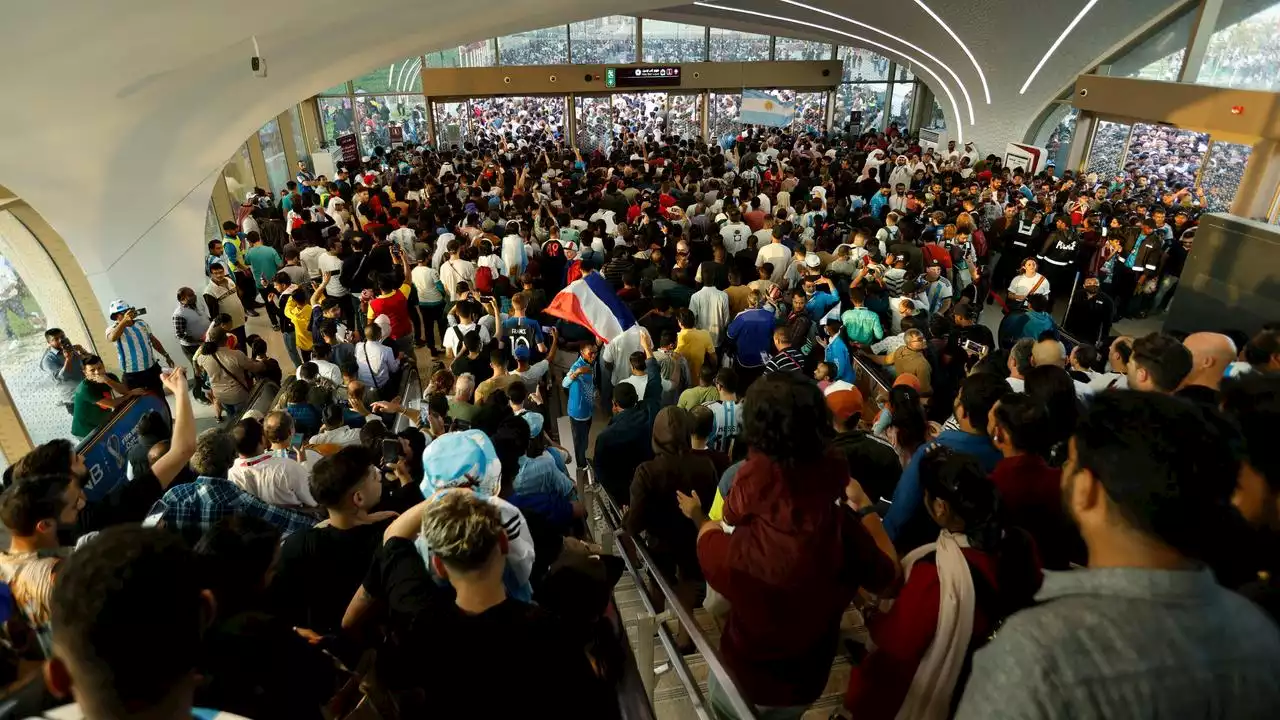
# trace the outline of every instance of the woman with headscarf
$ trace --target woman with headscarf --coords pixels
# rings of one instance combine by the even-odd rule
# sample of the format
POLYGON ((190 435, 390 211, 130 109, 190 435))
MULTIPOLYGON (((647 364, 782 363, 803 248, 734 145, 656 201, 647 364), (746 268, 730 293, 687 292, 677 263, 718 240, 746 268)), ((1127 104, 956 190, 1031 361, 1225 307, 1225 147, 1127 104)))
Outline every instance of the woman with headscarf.
MULTIPOLYGON (((652 432, 653 459, 639 465, 630 488, 630 504, 624 518, 624 526, 631 536, 643 539, 659 570, 675 586, 677 597, 690 612, 696 603, 696 595, 703 582, 696 551, 697 529, 686 520, 677 502, 677 491, 689 495, 696 494, 702 503, 704 512, 709 511, 715 496, 718 479, 714 464, 709 457, 692 453, 691 441, 692 421, 687 410, 670 405, 657 413, 652 432)), ((685 649, 690 643, 689 632, 681 625, 676 644, 685 649)))

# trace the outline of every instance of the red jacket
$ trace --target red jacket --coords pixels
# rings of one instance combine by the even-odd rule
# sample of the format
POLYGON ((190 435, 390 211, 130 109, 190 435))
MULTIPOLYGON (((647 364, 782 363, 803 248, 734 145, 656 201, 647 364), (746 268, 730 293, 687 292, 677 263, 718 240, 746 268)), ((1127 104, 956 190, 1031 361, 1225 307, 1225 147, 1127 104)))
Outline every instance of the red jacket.
POLYGON ((848 479, 847 462, 834 451, 811 462, 785 467, 752 449, 725 502, 724 521, 736 527, 731 535, 716 530, 703 534, 698 542, 698 558, 708 583, 732 604, 720 647, 725 662, 751 703, 770 706, 806 705, 822 695, 836 648, 841 619, 858 586, 877 592, 892 582, 897 569, 845 504, 837 505, 848 479))
MULTIPOLYGON (((910 577, 901 590, 891 611, 874 619, 868 628, 877 649, 852 669, 843 704, 855 719, 893 718, 897 715, 919 665, 935 636, 940 605, 940 586, 936 563, 921 559, 913 566, 910 577)), ((962 551, 970 566, 982 574, 982 579, 975 578, 975 584, 985 581, 994 591, 999 592, 996 557, 980 550, 965 547, 962 551)), ((970 654, 984 643, 990 634, 997 611, 978 600, 975 605, 973 630, 968 650, 970 654)), ((958 700, 961 688, 953 696, 953 700, 958 700)))
POLYGON ((989 477, 1000 493, 1002 506, 1009 524, 1024 529, 1034 540, 1045 568, 1053 570, 1068 570, 1070 561, 1084 562, 1085 558, 1084 546, 1078 532, 1066 516, 1062 505, 1060 485, 1061 470, 1049 466, 1041 456, 1029 454, 1001 459, 989 477))

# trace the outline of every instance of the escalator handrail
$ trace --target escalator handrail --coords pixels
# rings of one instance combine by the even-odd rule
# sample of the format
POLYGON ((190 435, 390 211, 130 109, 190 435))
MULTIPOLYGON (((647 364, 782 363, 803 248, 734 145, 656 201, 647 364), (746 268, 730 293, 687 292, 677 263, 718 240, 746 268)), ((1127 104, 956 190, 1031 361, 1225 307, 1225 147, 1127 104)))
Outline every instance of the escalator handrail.
MULTIPOLYGON (((642 564, 651 569, 650 576, 666 601, 666 607, 688 632, 697 649, 702 655, 710 672, 714 674, 729 704, 740 719, 756 718, 754 706, 742 695, 736 683, 716 651, 702 632, 701 627, 682 603, 650 555, 642 540, 628 534, 614 522, 613 518, 621 518, 622 514, 607 492, 595 482, 593 468, 586 468, 590 486, 601 490, 595 494, 605 506, 602 514, 617 537, 629 537, 642 564)), ((644 586, 638 572, 625 552, 621 551, 621 555, 640 592, 641 600, 648 612, 655 614, 653 605, 643 590, 644 586)), ((683 662, 683 656, 673 648, 667 647, 669 658, 674 662, 683 662)), ((664 636, 664 647, 667 640, 664 636)))

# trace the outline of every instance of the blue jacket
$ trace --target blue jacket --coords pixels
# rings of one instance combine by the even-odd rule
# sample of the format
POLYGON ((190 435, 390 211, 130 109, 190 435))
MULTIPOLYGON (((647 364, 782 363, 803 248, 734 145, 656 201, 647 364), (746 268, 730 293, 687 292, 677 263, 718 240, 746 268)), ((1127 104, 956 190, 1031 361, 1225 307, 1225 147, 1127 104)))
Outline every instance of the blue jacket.
POLYGON ((594 413, 594 399, 595 393, 593 373, 590 371, 576 378, 571 379, 571 375, 580 368, 585 367, 592 371, 593 366, 580 356, 573 364, 562 382, 562 386, 568 390, 568 402, 567 413, 570 418, 580 420, 590 420, 594 413))
POLYGON ((774 314, 763 308, 746 309, 737 315, 727 328, 727 337, 736 343, 738 361, 745 367, 758 367, 764 365, 772 351, 772 336, 775 326, 774 314))
POLYGON ((805 308, 806 314, 815 322, 821 322, 822 318, 826 315, 831 308, 839 304, 839 298, 835 293, 822 290, 816 290, 814 294, 807 300, 805 308))
POLYGON ((957 452, 973 455, 977 459, 984 473, 991 473, 1003 456, 987 436, 975 435, 958 430, 945 430, 931 443, 924 444, 913 454, 895 489, 890 510, 884 519, 884 528, 900 553, 904 553, 936 539, 939 529, 923 506, 923 491, 919 474, 920 462, 927 449, 935 444, 946 446, 957 452))
POLYGON ((830 379, 846 381, 852 384, 856 382, 856 374, 851 359, 850 352, 846 343, 842 337, 838 336, 829 339, 824 354, 824 361, 832 363, 836 366, 837 371, 836 376, 830 379))
POLYGON ((1021 337, 1036 340, 1040 338, 1041 334, 1047 331, 1056 331, 1056 326, 1052 317, 1048 312, 1027 311, 1027 321, 1023 326, 1021 332, 1021 337))

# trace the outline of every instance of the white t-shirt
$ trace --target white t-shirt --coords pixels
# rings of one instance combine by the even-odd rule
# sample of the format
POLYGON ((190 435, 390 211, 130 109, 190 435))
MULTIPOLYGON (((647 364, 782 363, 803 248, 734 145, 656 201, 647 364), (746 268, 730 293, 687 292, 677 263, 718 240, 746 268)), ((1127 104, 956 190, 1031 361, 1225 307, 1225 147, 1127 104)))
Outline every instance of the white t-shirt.
POLYGON ((327 253, 325 249, 319 246, 312 245, 305 248, 299 253, 299 260, 306 273, 308 278, 317 278, 321 276, 320 265, 320 257, 327 253))
POLYGON ((476 266, 469 261, 451 258, 443 262, 439 272, 440 278, 444 286, 446 295, 452 300, 456 301, 456 287, 458 282, 464 281, 473 286, 476 273, 476 266))
POLYGON ((1027 296, 1034 294, 1048 296, 1050 292, 1050 282, 1040 274, 1036 273, 1030 278, 1021 274, 1014 278, 1009 287, 1009 292, 1018 296, 1027 296))
POLYGON ((302 506, 317 507, 309 486, 310 472, 300 463, 293 459, 278 457, 268 452, 252 458, 237 458, 228 472, 228 479, 245 491, 272 505, 292 507, 302 506))
POLYGON ((420 304, 437 304, 442 303, 444 299, 443 295, 437 287, 439 276, 437 272, 429 266, 417 265, 411 272, 411 280, 416 289, 418 298, 420 304))
POLYGON ((342 260, 327 252, 319 257, 318 266, 322 274, 326 272, 330 273, 329 281, 325 288, 326 294, 331 297, 341 297, 349 295, 349 291, 341 282, 339 277, 342 267, 342 260))
POLYGON ((448 257, 448 252, 447 248, 449 243, 457 238, 453 233, 446 233, 439 236, 436 241, 436 246, 432 258, 432 267, 438 271, 441 267, 442 262, 448 257))
POLYGON ((542 378, 546 375, 549 370, 549 361, 545 359, 531 365, 527 370, 517 372, 524 380, 530 391, 534 391, 542 378))
POLYGON ((791 250, 781 243, 771 243, 759 248, 755 265, 759 267, 766 263, 772 263, 774 268, 771 279, 774 284, 782 285, 792 256, 791 250))
MULTIPOLYGON (((329 361, 313 358, 310 362, 314 363, 317 367, 319 371, 319 377, 330 380, 337 387, 344 387, 342 380, 342 375, 339 366, 329 361)), ((296 371, 296 378, 301 379, 301 368, 296 371)))
MULTIPOLYGON (((637 394, 637 398, 642 399, 647 388, 648 379, 647 375, 631 375, 624 380, 623 383, 632 385, 636 390, 637 394)), ((672 384, 669 380, 661 379, 662 389, 664 393, 669 392, 672 388, 672 384)))
POLYGON ((748 243, 747 238, 753 233, 745 223, 740 222, 728 224, 721 228, 719 233, 727 252, 733 254, 747 247, 748 243))
POLYGON ((474 323, 453 325, 446 330, 443 340, 444 347, 456 357, 464 352, 464 336, 473 330, 478 330, 482 345, 487 345, 491 338, 489 331, 482 325, 474 323))
POLYGON ((631 368, 629 362, 629 358, 633 352, 642 351, 641 335, 648 335, 648 331, 643 326, 636 324, 608 342, 605 346, 602 355, 604 362, 611 364, 612 368, 611 382, 615 385, 627 379, 630 375, 631 368))

